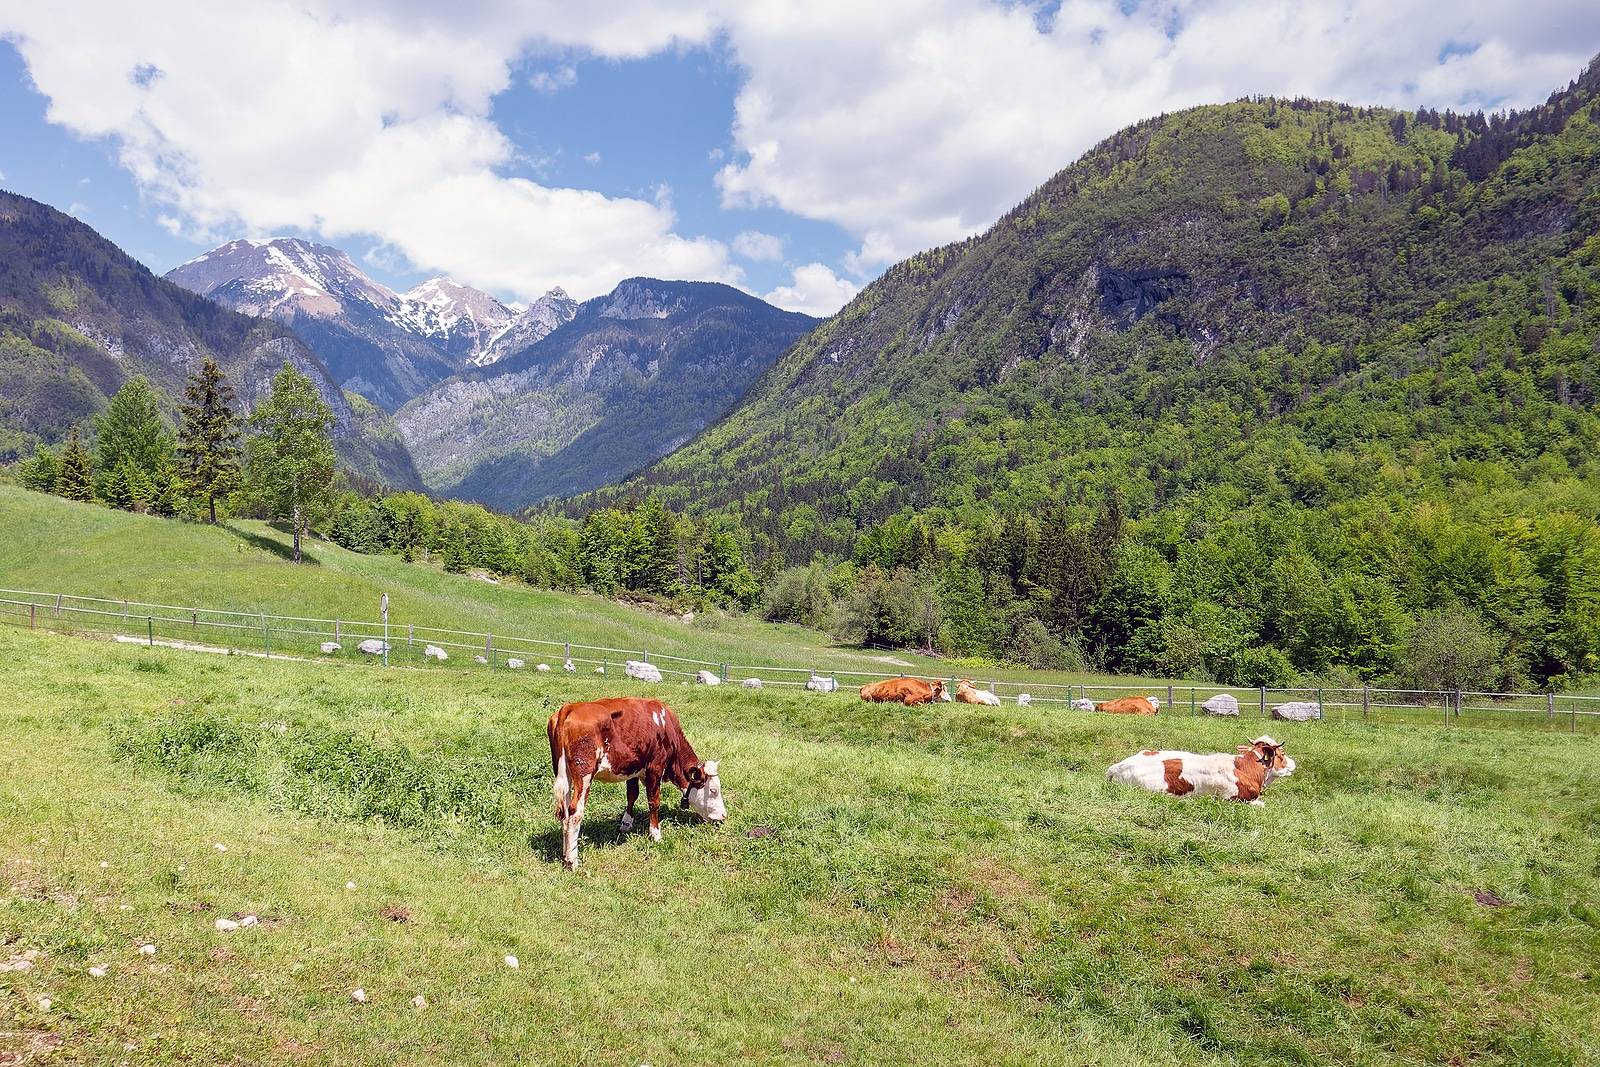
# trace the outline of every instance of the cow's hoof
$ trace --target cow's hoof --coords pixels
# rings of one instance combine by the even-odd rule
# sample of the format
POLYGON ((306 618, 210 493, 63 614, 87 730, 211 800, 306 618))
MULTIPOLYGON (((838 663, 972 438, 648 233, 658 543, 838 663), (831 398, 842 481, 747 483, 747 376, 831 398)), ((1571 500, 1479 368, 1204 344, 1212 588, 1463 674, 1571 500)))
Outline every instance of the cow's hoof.
POLYGON ((577 869, 578 863, 576 859, 563 859, 563 866, 569 871, 577 869))
POLYGON ((658 842, 662 839, 662 834, 660 828, 654 826, 650 828, 649 833, 651 840, 658 842))

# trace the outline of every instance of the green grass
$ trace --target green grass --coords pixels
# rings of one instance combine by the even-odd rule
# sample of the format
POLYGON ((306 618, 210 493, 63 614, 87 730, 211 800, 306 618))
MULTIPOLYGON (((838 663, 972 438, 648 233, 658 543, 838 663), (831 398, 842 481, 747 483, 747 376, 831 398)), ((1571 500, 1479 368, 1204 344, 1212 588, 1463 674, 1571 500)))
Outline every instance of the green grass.
MULTIPOLYGON (((0 485, 0 586, 175 605, 328 619, 369 620, 379 618, 379 595, 389 593, 394 622, 648 651, 652 656, 677 655, 716 663, 789 665, 826 671, 911 672, 949 677, 952 665, 907 651, 890 653, 840 646, 818 631, 719 613, 687 625, 674 617, 594 595, 534 589, 513 581, 492 583, 391 556, 358 554, 318 540, 306 544, 307 565, 289 562, 290 536, 262 522, 235 521, 222 528, 129 514, 0 485)), ((982 676, 1075 683, 1112 681, 1103 675, 984 670, 982 676)), ((277 649, 314 653, 316 641, 280 637, 277 649)), ((1158 679, 1124 679, 1132 687, 1167 684, 1158 679)), ((167 636, 188 638, 181 628, 167 636)))
POLYGON ((1275 724, 1301 771, 1268 792, 1266 809, 1132 793, 1103 780, 1107 764, 1148 743, 1213 751, 1244 741, 1250 725, 1184 717, 1134 721, 1040 709, 888 708, 814 696, 662 686, 702 755, 721 759, 731 818, 720 829, 669 818, 663 843, 614 833, 621 787, 598 788, 576 874, 557 863, 543 720, 561 701, 627 691, 619 680, 449 669, 383 671, 148 649, 0 628, 0 961, 37 950, 32 970, 0 972, 0 1061, 29 1042, 62 1041, 56 1062, 545 1063, 1585 1063, 1600 1057, 1600 751, 1594 738, 1393 725, 1275 724), (213 920, 240 911, 264 916, 262 928, 219 935, 213 920), (1477 903, 1475 890, 1498 893, 1504 908, 1477 903))

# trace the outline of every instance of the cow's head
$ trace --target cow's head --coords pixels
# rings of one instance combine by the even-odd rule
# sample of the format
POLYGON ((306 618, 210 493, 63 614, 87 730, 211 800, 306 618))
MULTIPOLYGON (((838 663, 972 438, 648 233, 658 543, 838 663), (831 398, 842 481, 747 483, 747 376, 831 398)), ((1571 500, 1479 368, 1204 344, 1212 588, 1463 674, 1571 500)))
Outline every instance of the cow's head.
POLYGON ((932 699, 938 701, 943 701, 950 702, 953 698, 946 690, 944 680, 937 680, 930 683, 931 689, 932 699))
POLYGON ((1283 744, 1275 741, 1272 737, 1264 735, 1254 740, 1249 746, 1240 746, 1240 752, 1248 753, 1261 762, 1267 773, 1268 780, 1287 777, 1293 774, 1296 768, 1296 762, 1285 754, 1283 744))
POLYGON ((717 761, 712 760, 690 768, 687 773, 688 787, 684 795, 684 804, 703 818, 715 822, 723 822, 727 816, 726 806, 723 799, 717 761))
POLYGON ((1151 695, 1145 698, 1155 710, 1159 711, 1161 704, 1160 700, 1157 696, 1151 695))

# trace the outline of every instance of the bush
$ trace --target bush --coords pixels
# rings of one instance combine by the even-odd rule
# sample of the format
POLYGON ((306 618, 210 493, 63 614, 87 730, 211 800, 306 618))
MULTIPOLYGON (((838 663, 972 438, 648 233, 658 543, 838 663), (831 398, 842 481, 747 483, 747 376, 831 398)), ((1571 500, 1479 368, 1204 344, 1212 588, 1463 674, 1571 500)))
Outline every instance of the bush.
POLYGON ((1075 640, 1062 638, 1054 633, 1037 618, 1028 615, 1014 625, 1008 650, 1008 659, 1034 669, 1082 671, 1086 666, 1082 648, 1075 640))
POLYGON ((819 562, 808 566, 789 568, 780 573, 774 581, 766 599, 761 615, 769 621, 790 622, 810 626, 823 626, 833 609, 834 597, 829 585, 829 575, 819 562))
POLYGON ((1402 680, 1408 685, 1435 690, 1494 689, 1501 683, 1504 642, 1474 610, 1458 606, 1425 614, 1419 618, 1406 646, 1401 671, 1402 680))

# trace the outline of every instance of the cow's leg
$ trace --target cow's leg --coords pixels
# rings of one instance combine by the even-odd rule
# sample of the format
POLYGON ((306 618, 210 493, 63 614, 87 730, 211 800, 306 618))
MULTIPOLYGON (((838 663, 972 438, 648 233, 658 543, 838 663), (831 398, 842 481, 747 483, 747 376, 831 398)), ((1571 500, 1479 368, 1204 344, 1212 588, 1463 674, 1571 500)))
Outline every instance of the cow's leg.
POLYGON ((584 774, 574 785, 567 818, 564 824, 564 862, 568 869, 576 869, 578 860, 578 845, 584 808, 592 779, 592 774, 584 774))
POLYGON ((638 778, 630 778, 626 784, 626 807, 619 820, 620 829, 625 832, 630 831, 634 823, 633 809, 639 795, 640 785, 638 778))
POLYGON ((661 834, 659 816, 661 779, 659 774, 647 773, 645 779, 645 785, 649 814, 649 835, 653 841, 661 841, 661 834))

